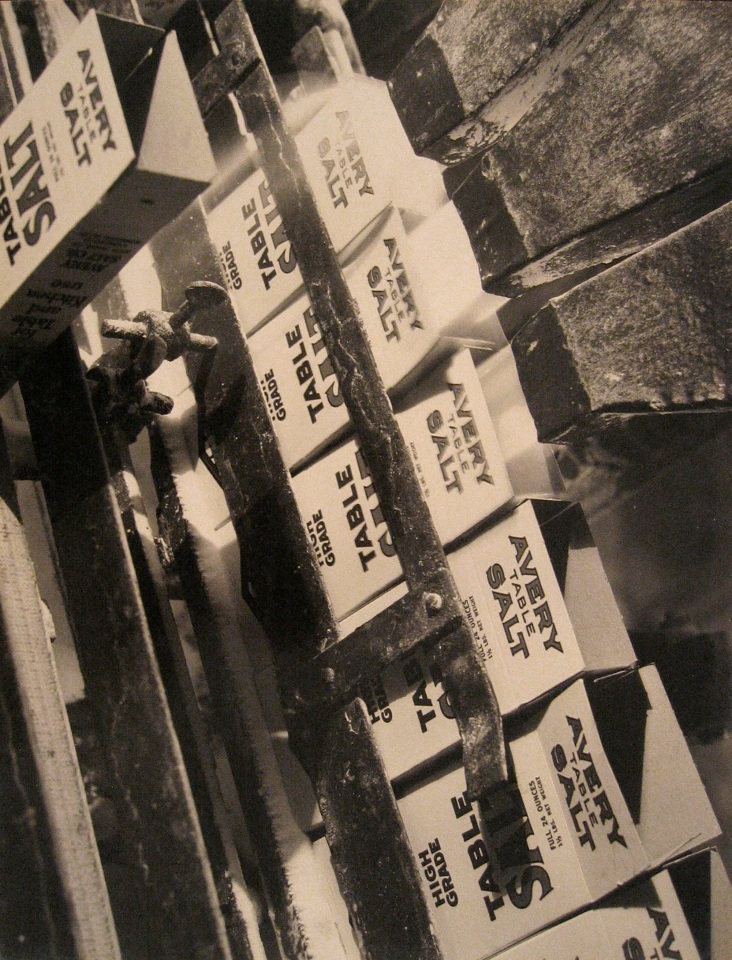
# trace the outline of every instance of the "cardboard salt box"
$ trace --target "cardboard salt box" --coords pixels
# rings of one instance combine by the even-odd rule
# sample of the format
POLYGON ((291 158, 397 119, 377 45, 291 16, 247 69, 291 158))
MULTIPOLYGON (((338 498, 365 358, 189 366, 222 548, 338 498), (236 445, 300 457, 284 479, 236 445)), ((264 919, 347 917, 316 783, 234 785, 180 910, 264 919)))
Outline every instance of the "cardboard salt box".
POLYGON ((0 219, 4 250, 0 258, 0 350, 10 369, 56 338, 132 256, 158 229, 184 209, 215 175, 213 157, 175 36, 164 36, 146 57, 151 28, 138 24, 109 19, 90 11, 0 128, 0 219), (138 63, 130 62, 129 50, 139 50, 138 63))
POLYGON ((446 960, 483 960, 615 891, 639 875, 711 843, 719 833, 719 827, 659 677, 653 666, 591 682, 576 681, 510 738, 508 746, 515 782, 478 804, 467 797, 464 772, 459 761, 432 776, 398 801, 405 828, 419 865, 425 891, 446 960))

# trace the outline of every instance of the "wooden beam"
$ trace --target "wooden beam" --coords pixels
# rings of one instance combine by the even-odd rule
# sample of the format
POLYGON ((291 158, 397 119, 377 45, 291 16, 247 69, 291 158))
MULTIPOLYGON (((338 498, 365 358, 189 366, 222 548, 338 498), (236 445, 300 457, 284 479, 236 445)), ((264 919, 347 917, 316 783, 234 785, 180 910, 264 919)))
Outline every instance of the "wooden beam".
POLYGON ((100 430, 124 529, 171 714, 183 757, 212 871, 233 960, 258 960, 264 953, 257 927, 240 910, 232 886, 232 877, 242 880, 240 863, 231 853, 234 847, 211 744, 211 734, 199 707, 179 633, 169 601, 165 577, 139 491, 133 481, 134 472, 127 446, 117 429, 110 424, 101 424, 100 430))
POLYGON ((452 197, 468 230, 486 290, 510 295, 584 269, 616 262, 688 223, 729 199, 732 152, 732 59, 726 53, 732 45, 732 7, 730 3, 630 0, 612 4, 597 22, 589 44, 527 115, 495 145, 452 197))
POLYGON ((509 128, 536 102, 553 78, 587 41, 588 24, 607 3, 591 0, 453 0, 444 0, 436 16, 389 78, 391 96, 406 131, 416 151, 447 164, 455 164, 496 141, 509 128))
POLYGON ((119 958, 119 948, 85 794, 43 615, 32 563, 21 522, 7 455, 0 429, 0 808, 0 954, 21 960, 39 957, 101 960, 119 958))
POLYGON ((729 319, 732 314, 732 202, 550 302, 511 341, 522 386, 541 440, 567 440, 597 426, 598 419, 668 411, 729 409, 732 383, 732 336, 729 319))
POLYGON ((126 849, 156 940, 156 949, 160 958, 231 960, 214 884, 179 746, 172 724, 119 512, 72 335, 68 330, 39 356, 21 386, 41 473, 82 674, 88 697, 96 714, 104 746, 110 757, 116 812, 123 830, 126 849))

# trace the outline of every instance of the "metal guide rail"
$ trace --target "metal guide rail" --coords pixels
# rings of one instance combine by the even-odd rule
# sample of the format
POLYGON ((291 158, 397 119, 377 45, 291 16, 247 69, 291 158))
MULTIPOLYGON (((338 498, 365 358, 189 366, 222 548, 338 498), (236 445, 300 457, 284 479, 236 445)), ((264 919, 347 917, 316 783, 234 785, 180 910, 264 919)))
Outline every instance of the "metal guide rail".
MULTIPOLYGON (((204 115, 232 90, 253 135, 297 260, 399 557, 410 593, 343 641, 337 641, 337 628, 311 546, 299 515, 247 346, 230 302, 201 312, 195 331, 218 340, 218 350, 187 356, 206 441, 213 455, 241 546, 243 591, 273 643, 292 744, 311 778, 320 804, 336 870, 365 958, 441 958, 415 861, 357 687, 418 645, 429 645, 444 678, 462 737, 468 790, 478 800, 506 779, 506 763, 500 718, 493 690, 463 614, 452 577, 348 289, 281 112, 277 95, 241 2, 233 2, 212 25, 220 50, 193 83, 204 115), (342 777, 346 759, 355 776, 342 777)), ((262 948, 232 897, 212 759, 185 670, 159 564, 147 548, 125 479, 126 437, 97 411, 98 431, 73 338, 67 332, 44 355, 21 383, 52 521, 68 607, 87 688, 113 765, 114 800, 129 863, 137 876, 158 956, 250 957, 262 948)), ((285 858, 268 826, 269 812, 260 788, 266 779, 240 704, 249 693, 231 680, 238 670, 229 647, 205 627, 215 620, 191 550, 169 468, 153 431, 154 463, 159 492, 169 484, 169 497, 161 497, 161 519, 200 636, 207 679, 221 707, 230 762, 257 836, 259 864, 278 926, 279 944, 288 958, 309 956, 285 858)), ((148 341, 131 369, 133 389, 160 360, 148 341)), ((146 394, 133 434, 166 398, 146 394)), ((78 956, 96 955, 75 944, 78 956)))
POLYGON ((311 545, 299 517, 247 347, 230 307, 228 320, 202 319, 196 329, 219 339, 219 349, 207 358, 188 358, 203 425, 240 540, 244 590, 273 643, 292 743, 316 788, 337 873, 368 957, 439 956, 439 949, 431 933, 414 861, 362 706, 356 698, 358 685, 419 644, 432 646, 461 732, 468 790, 478 800, 507 777, 500 719, 491 684, 476 648, 414 470, 329 237, 319 213, 292 136, 283 119, 278 97, 242 3, 232 2, 217 18, 213 27, 220 51, 193 81, 204 117, 232 90, 252 134, 338 379, 410 592, 340 643, 311 545), (346 758, 359 775, 348 781, 342 775, 346 758), (375 882, 372 874, 375 861, 383 865, 375 882))

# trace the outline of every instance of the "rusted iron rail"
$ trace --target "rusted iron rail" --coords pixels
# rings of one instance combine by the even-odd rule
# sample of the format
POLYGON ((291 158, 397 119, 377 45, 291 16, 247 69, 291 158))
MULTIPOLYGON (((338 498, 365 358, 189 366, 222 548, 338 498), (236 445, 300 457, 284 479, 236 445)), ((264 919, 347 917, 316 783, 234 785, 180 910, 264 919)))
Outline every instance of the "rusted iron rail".
POLYGON ((344 641, 335 642, 337 631, 316 561, 297 509, 245 340, 230 305, 197 329, 219 340, 217 355, 206 359, 190 358, 189 371, 196 387, 203 430, 214 457, 242 548, 243 593, 256 609, 276 649, 284 704, 293 745, 311 776, 322 809, 333 860, 366 957, 440 958, 415 862, 362 705, 356 698, 357 684, 418 644, 430 645, 445 678, 462 737, 468 787, 474 798, 484 797, 507 776, 501 722, 491 684, 476 648, 440 543, 360 321, 358 309, 349 292, 244 7, 235 1, 216 19, 214 30, 221 50, 193 82, 204 116, 232 90, 260 152, 261 160, 330 355, 409 588, 408 596, 344 641), (359 777, 341 777, 346 757, 359 777), (373 878, 373 862, 380 862, 379 877, 373 878))

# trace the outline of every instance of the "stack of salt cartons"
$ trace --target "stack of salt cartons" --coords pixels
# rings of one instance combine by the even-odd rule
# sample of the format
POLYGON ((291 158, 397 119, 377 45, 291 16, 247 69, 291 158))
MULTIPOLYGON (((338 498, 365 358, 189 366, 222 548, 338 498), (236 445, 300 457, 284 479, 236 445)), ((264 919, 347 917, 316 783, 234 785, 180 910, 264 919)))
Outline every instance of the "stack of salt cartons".
MULTIPOLYGON (((398 793, 400 810, 446 960, 484 960, 715 839, 718 827, 655 669, 634 670, 635 658, 594 548, 586 542, 546 544, 530 496, 556 496, 561 488, 550 458, 537 448, 494 313, 498 302, 486 300, 450 203, 430 189, 427 203, 418 202, 420 188, 399 190, 388 168, 379 189, 379 160, 368 152, 375 141, 361 132, 352 99, 381 94, 359 81, 319 113, 299 136, 299 146, 386 387, 400 398, 396 414, 425 497, 507 724, 512 785, 479 805, 467 797, 458 730, 437 667, 423 650, 392 665, 362 690, 388 775, 398 793), (459 282, 452 284, 445 248, 455 249, 459 282), (499 351, 477 366, 467 346, 499 351), (442 353, 438 367, 423 372, 442 353)), ((209 215, 209 226, 246 332, 270 414, 343 637, 403 594, 399 562, 356 439, 332 446, 349 426, 342 398, 289 245, 264 177, 257 172, 209 215)), ((327 873, 328 853, 316 804, 287 747, 273 668, 260 662, 255 679, 287 784, 297 783, 297 815, 327 873)), ((403 173, 400 180, 413 188, 420 177, 403 173)), ((545 532, 556 540, 557 520, 545 532)))
MULTIPOLYGON (((332 96, 295 137, 303 165, 334 248, 345 263, 363 243, 364 233, 391 203, 402 213, 409 229, 446 200, 438 164, 415 157, 389 101, 388 93, 383 83, 356 76, 348 83, 336 88, 332 96), (389 142, 390 151, 383 151, 383 142, 389 142)), ((244 332, 249 335, 273 317, 302 287, 302 276, 264 172, 259 168, 210 209, 206 209, 210 234, 224 270, 244 332)))

